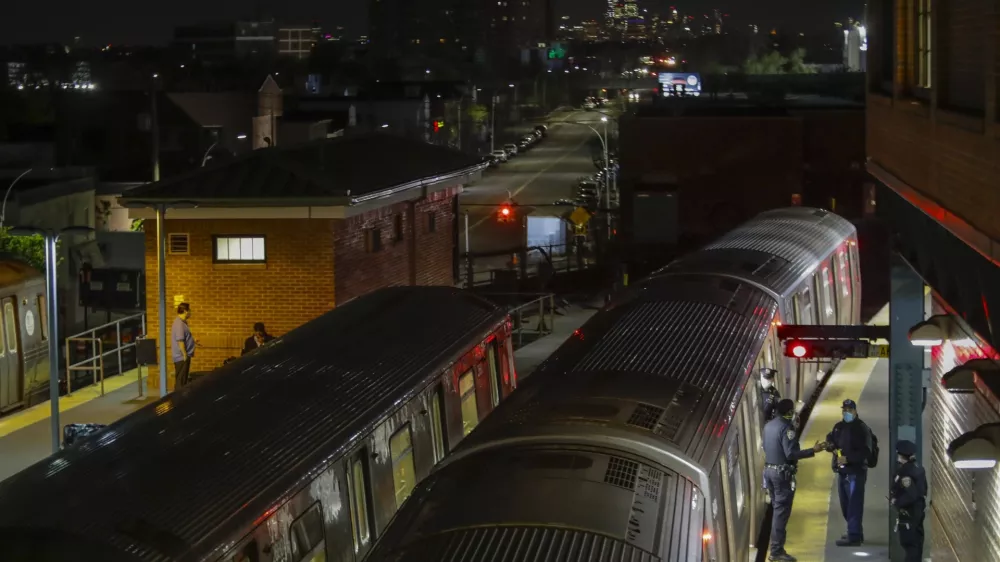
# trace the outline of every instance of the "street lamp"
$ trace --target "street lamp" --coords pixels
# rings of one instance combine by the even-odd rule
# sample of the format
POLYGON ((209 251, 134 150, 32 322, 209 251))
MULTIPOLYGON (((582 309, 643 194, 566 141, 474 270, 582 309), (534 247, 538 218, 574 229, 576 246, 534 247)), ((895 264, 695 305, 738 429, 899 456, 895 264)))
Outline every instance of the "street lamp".
POLYGON ((599 131, 588 123, 571 121, 566 121, 566 123, 585 126, 589 128, 595 133, 602 144, 604 158, 605 182, 605 199, 607 218, 607 234, 609 241, 611 237, 610 204, 610 196, 611 190, 615 187, 615 180, 611 172, 610 167, 607 124, 609 120, 607 115, 601 116, 601 121, 604 125, 604 135, 599 131))
POLYGON ((58 230, 24 226, 15 226, 10 231, 11 236, 25 236, 42 235, 45 246, 45 274, 46 278, 49 368, 51 434, 53 454, 60 450, 59 396, 59 366, 57 282, 57 242, 62 235, 88 234, 94 231, 92 227, 75 226, 68 227, 58 230))
POLYGON ((210 151, 218 145, 218 141, 214 141, 209 147, 206 151, 203 157, 201 167, 206 167, 207 161, 210 157, 210 151))
POLYGON ((164 220, 165 212, 168 207, 177 208, 192 208, 198 206, 192 201, 166 201, 162 202, 130 201, 123 205, 129 208, 154 208, 156 215, 157 237, 158 301, 159 323, 159 393, 161 398, 166 396, 167 390, 166 374, 167 370, 167 356, 166 352, 168 344, 166 334, 166 297, 165 258, 166 238, 164 220))
POLYGON ((10 184, 4 196, 2 204, 2 208, 0 208, 0 227, 2 227, 5 219, 5 215, 6 203, 10 193, 17 182, 26 175, 32 171, 32 168, 30 168, 25 171, 16 177, 10 184))

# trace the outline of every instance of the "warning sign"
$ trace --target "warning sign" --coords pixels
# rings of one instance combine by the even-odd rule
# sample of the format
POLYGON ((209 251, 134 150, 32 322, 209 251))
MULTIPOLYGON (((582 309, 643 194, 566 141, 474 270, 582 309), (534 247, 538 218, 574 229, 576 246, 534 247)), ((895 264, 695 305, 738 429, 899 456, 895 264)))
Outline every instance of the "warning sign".
POLYGON ((584 207, 578 207, 570 214, 569 218, 572 223, 578 226, 582 226, 586 224, 591 219, 591 215, 584 207))

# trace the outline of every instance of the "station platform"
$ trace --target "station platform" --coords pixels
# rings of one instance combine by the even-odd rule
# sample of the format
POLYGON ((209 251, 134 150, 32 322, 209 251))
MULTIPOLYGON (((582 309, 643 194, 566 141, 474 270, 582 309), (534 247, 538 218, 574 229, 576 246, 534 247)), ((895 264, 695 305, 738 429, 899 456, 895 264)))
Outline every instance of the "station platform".
MULTIPOLYGON (((862 560, 876 562, 888 562, 892 520, 889 502, 889 468, 895 461, 895 447, 889 436, 889 363, 887 359, 848 359, 830 376, 802 432, 800 443, 803 448, 823 440, 841 418, 843 401, 851 397, 858 405, 858 414, 879 439, 880 455, 878 466, 869 470, 865 493, 864 529, 865 543, 859 547, 838 547, 835 542, 846 533, 846 522, 841 514, 836 476, 832 471, 830 453, 818 453, 815 458, 799 462, 796 494, 787 531, 786 551, 801 562, 834 562, 862 560)), ((889 325, 888 304, 868 324, 889 325)), ((930 542, 928 537, 925 541, 925 550, 930 542)))
MULTIPOLYGON (((104 381, 105 394, 101 396, 100 385, 92 385, 75 390, 71 395, 59 397, 60 426, 75 423, 92 423, 109 424, 153 401, 159 397, 140 396, 137 380, 137 370, 133 369, 121 375, 109 377, 104 381)), ((50 403, 46 401, 36 405, 0 418, 0 482, 52 454, 51 445, 50 403)))

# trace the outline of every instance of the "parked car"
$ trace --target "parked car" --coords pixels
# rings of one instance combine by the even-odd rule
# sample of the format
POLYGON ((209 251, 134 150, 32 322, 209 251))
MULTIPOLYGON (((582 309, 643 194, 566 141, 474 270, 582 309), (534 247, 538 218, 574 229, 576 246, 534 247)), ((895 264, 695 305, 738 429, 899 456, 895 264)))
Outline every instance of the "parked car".
POLYGON ((506 151, 501 149, 497 149, 492 152, 491 155, 496 158, 498 162, 503 163, 508 161, 508 156, 506 151))
POLYGON ((542 138, 546 137, 548 133, 547 134, 548 127, 545 125, 537 125, 534 130, 539 137, 542 138))
POLYGON ((483 162, 488 164, 489 167, 494 168, 499 166, 500 162, 496 155, 492 154, 482 154, 481 157, 483 162))
POLYGON ((516 144, 512 143, 508 143, 503 146, 504 150, 508 151, 509 152, 511 156, 516 156, 518 153, 518 148, 516 144))

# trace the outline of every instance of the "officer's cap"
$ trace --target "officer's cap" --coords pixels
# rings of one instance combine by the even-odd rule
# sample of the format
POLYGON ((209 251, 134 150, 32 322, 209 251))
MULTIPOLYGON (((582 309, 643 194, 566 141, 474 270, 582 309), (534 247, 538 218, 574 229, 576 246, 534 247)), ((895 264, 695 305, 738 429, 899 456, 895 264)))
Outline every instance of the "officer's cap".
POLYGON ((761 375, 763 379, 768 380, 773 380, 776 372, 772 369, 766 367, 761 369, 761 375))
POLYGON ((907 457, 915 456, 917 452, 917 448, 915 443, 911 441, 907 440, 899 440, 896 445, 897 453, 903 455, 907 457))
POLYGON ((790 399, 784 399, 779 401, 776 408, 779 415, 783 416, 793 411, 795 407, 795 403, 790 399))
POLYGON ((847 400, 844 400, 842 405, 842 409, 846 410, 848 409, 852 409, 856 410, 857 406, 854 400, 850 399, 845 399, 847 400))

